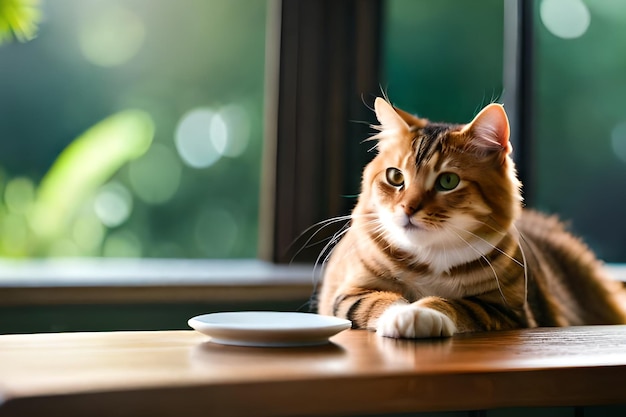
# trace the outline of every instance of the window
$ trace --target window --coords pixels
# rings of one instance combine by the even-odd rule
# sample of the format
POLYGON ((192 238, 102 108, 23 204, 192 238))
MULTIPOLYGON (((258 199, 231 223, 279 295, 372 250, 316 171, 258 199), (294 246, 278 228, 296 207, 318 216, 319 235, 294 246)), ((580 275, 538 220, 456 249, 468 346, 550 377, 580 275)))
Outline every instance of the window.
MULTIPOLYGON (((453 1, 416 2, 404 0, 350 2, 310 1, 270 1, 272 13, 280 13, 282 36, 269 36, 281 49, 265 53, 267 5, 261 2, 224 1, 146 2, 61 1, 43 4, 44 19, 37 40, 22 44, 16 42, 2 45, 0 126, 3 136, 0 147, 3 172, 2 251, 8 256, 93 255, 202 258, 255 257, 289 262, 300 248, 296 236, 318 221, 349 212, 358 191, 360 169, 370 156, 358 142, 368 135, 372 114, 366 104, 381 88, 400 106, 439 120, 467 121, 478 108, 507 94, 503 79, 504 11, 511 2, 488 0, 470 6, 453 1), (36 203, 37 191, 57 156, 89 128, 118 111, 141 108, 149 117, 150 144, 138 158, 118 162, 114 176, 95 184, 76 202, 72 216, 52 243, 31 245, 25 213, 36 203), (265 62, 279 62, 271 89, 278 85, 278 97, 264 96, 265 62), (263 130, 279 138, 262 175, 263 130), (264 244, 257 248, 259 198, 264 211, 261 226, 264 244), (194 141, 195 125, 207 126, 206 141, 194 141), (267 191, 260 192, 261 175, 269 178, 267 191)), ((571 0, 572 8, 561 13, 556 0, 525 2, 531 26, 534 85, 519 93, 533 97, 534 139, 520 143, 528 152, 518 163, 526 179, 526 202, 569 218, 606 260, 623 260, 620 211, 600 209, 623 199, 624 160, 622 100, 624 96, 623 64, 616 42, 626 8, 613 2, 571 0), (594 196, 578 205, 579 195, 594 196), (599 211, 607 221, 594 221, 599 211)), ((314 259, 320 246, 299 254, 295 261, 314 259)))
POLYGON ((462 122, 470 120, 479 108, 494 100, 505 103, 513 124, 514 156, 524 183, 524 197, 527 205, 549 213, 556 213, 607 262, 626 262, 626 227, 620 207, 626 201, 626 61, 620 51, 626 20, 626 5, 608 0, 588 1, 538 0, 523 2, 493 0, 477 2, 387 0, 383 62, 385 81, 391 99, 400 106, 435 120, 462 122), (510 32, 520 13, 523 18, 520 23, 520 39, 510 32), (518 71, 520 84, 516 86, 513 71, 518 71), (503 65, 508 59, 508 65, 502 79, 503 65), (515 55, 515 47, 520 46, 519 55, 515 55))
POLYGON ((385 30, 383 36, 383 84, 394 104, 435 121, 464 123, 472 119, 476 112, 485 105, 502 98, 503 82, 503 0, 485 0, 478 2, 460 2, 453 0, 431 0, 418 2, 407 0, 387 0, 386 5, 385 30))
MULTIPOLYGON (((76 236, 102 236, 85 254, 138 255, 159 258, 240 258, 232 262, 212 264, 153 259, 148 274, 162 278, 149 300, 157 302, 172 296, 164 281, 178 283, 176 301, 234 299, 268 299, 264 277, 279 276, 282 283, 297 282, 276 297, 307 300, 313 282, 310 263, 316 261, 325 242, 342 224, 304 231, 323 220, 349 213, 356 200, 362 167, 371 157, 361 140, 370 135, 374 116, 368 106, 383 90, 400 106, 433 119, 464 122, 488 102, 505 100, 513 127, 516 159, 525 183, 527 204, 562 214, 607 261, 622 261, 625 248, 619 209, 606 210, 624 200, 623 65, 617 45, 625 8, 608 0, 589 2, 570 0, 575 14, 554 12, 555 0, 461 2, 449 0, 345 0, 192 1, 138 0, 123 2, 61 0, 43 3, 47 21, 41 24, 37 41, 0 45, 0 164, 4 168, 2 196, 17 196, 1 214, 15 217, 24 211, 54 158, 75 138, 105 117, 127 108, 141 108, 150 115, 158 168, 153 175, 167 174, 166 160, 176 159, 181 183, 172 195, 171 174, 153 183, 153 201, 145 201, 132 183, 132 173, 145 169, 140 162, 149 152, 127 162, 94 195, 112 204, 132 195, 132 211, 122 223, 90 229, 94 217, 66 231, 74 242, 50 246, 50 253, 71 254, 80 248, 76 236), (107 68, 87 61, 80 49, 78 29, 88 16, 108 16, 92 10, 112 9, 127 30, 135 30, 143 43, 124 64, 107 68), (202 159, 203 147, 182 154, 176 146, 176 131, 190 129, 197 123, 209 124, 223 154, 213 165, 202 159), (238 156, 228 155, 222 133, 231 126, 234 132, 249 132, 245 147, 238 156), (571 19, 586 30, 575 37, 551 26, 550 13, 571 19), (25 65, 26 53, 56 39, 65 47, 52 54, 41 51, 42 60, 25 65), (33 139, 43 137, 41 153, 14 136, 28 132, 33 139), (256 282, 241 290, 234 285, 255 269, 256 282), (232 115, 247 118, 243 126, 228 124, 232 115), (214 49, 227 55, 213 68, 214 49), (306 263, 302 269, 282 268, 279 264, 306 263), (39 109, 37 119, 17 109, 39 109), (54 86, 36 74, 52 73, 54 86), (55 20, 71 19, 68 24, 54 29, 55 20), (269 264, 239 260, 258 256, 269 264), (87 114, 77 126, 69 122, 82 113, 87 114), (218 74, 234 83, 215 83, 218 74), (67 69, 75 64, 88 70, 67 69), (54 136, 47 127, 58 129, 54 136)), ((119 271, 115 277, 126 302, 137 300, 123 285, 127 263, 120 269, 91 266, 103 274, 119 271)), ((20 237, 20 221, 3 221, 1 227, 20 237)), ((95 291, 88 298, 81 293, 72 300, 105 302, 95 291)))
POLYGON ((565 219, 571 221, 573 227, 606 262, 626 262, 626 224, 623 207, 626 202, 626 60, 623 53, 624 40, 626 36, 626 3, 607 0, 588 1, 576 0, 565 2, 545 0, 535 3, 533 14, 535 41, 534 87, 535 139, 531 144, 534 177, 532 181, 532 200, 534 205, 550 212, 558 213, 565 219))
POLYGON ((166 258, 254 258, 257 254, 260 179, 263 150, 266 2, 237 0, 135 0, 131 1, 57 0, 41 3, 42 20, 37 38, 25 43, 13 42, 0 45, 0 201, 0 257, 65 257, 84 256, 166 258))

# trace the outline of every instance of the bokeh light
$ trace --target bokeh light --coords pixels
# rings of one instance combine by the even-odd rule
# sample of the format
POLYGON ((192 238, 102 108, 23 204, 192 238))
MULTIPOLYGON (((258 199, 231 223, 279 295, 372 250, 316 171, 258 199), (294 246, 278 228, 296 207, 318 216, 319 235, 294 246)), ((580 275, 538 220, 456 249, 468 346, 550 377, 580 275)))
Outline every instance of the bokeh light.
POLYGON ((224 148, 220 152, 222 155, 230 157, 238 157, 246 150, 249 140, 251 132, 251 126, 250 118, 245 108, 239 105, 234 104, 221 108, 218 114, 226 127, 224 148))
POLYGON ((626 121, 623 121, 614 127, 611 132, 611 143, 613 151, 615 154, 621 161, 626 163, 626 121))
POLYGON ((176 129, 175 138, 176 148, 182 160, 189 166, 195 168, 204 168, 210 166, 216 162, 220 157, 219 153, 211 139, 212 134, 214 133, 213 122, 214 115, 213 111, 207 108, 196 108, 186 113, 180 120, 176 129))
POLYGON ((86 212, 78 216, 73 225, 72 234, 74 241, 82 253, 94 253, 100 246, 104 237, 105 231, 104 227, 97 216, 93 213, 86 212))
POLYGON ((220 113, 215 113, 212 118, 210 125, 210 138, 211 142, 216 150, 220 156, 224 155, 226 148, 228 144, 229 127, 223 117, 220 113))
POLYGON ((587 30, 590 24, 591 16, 589 10, 582 0, 542 0, 540 7, 540 14, 541 20, 546 28, 555 36, 565 39, 573 39, 582 36, 587 30))
POLYGON ((170 200, 176 192, 180 185, 182 168, 178 159, 171 150, 166 146, 158 143, 152 145, 150 149, 140 158, 131 162, 128 169, 130 182, 134 193, 144 202, 150 204, 161 204, 170 200))
POLYGON ((175 136, 176 148, 182 160, 189 166, 195 168, 205 168, 214 164, 223 156, 235 158, 241 155, 247 148, 251 132, 250 119, 245 109, 239 105, 233 104, 221 108, 217 111, 207 108, 196 108, 183 115, 178 124, 175 136))
POLYGON ((142 254, 142 247, 141 242, 135 234, 126 230, 121 230, 110 233, 106 238, 103 245, 102 255, 106 257, 121 258, 139 258, 142 254))
POLYGON ((7 213, 6 215, 0 218, 0 229, 2 232, 0 235, 0 243, 2 247, 2 252, 14 256, 23 256, 28 244, 28 225, 24 215, 13 213, 7 213))
POLYGON ((103 224, 111 228, 116 227, 125 222, 129 217, 132 211, 133 201, 130 191, 123 185, 117 182, 109 182, 99 189, 94 201, 94 211, 103 224))
POLYGON ((125 63, 135 56, 144 42, 146 31, 142 20, 130 10, 120 5, 109 2, 104 2, 90 9, 91 13, 82 20, 79 29, 78 37, 80 49, 84 57, 93 64, 104 67, 114 67, 125 63))
POLYGON ((10 180, 6 185, 4 192, 4 199, 7 209, 14 213, 27 213, 32 206, 35 198, 35 187, 33 182, 29 178, 23 177, 17 177, 10 180))

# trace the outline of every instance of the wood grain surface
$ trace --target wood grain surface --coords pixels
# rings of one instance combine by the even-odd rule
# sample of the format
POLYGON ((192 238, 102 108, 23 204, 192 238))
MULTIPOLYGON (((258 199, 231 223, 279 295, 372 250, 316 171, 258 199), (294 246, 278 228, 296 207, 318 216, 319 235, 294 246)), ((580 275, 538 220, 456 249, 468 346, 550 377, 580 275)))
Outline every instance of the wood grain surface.
POLYGON ((473 410, 503 407, 548 406, 569 406, 626 403, 626 326, 597 326, 498 332, 456 336, 450 339, 414 341, 381 338, 367 331, 347 330, 332 338, 329 345, 301 348, 259 348, 224 346, 213 343, 204 335, 191 331, 34 334, 0 336, 0 416, 62 415, 123 416, 209 415, 216 416, 321 416, 449 410, 473 410))

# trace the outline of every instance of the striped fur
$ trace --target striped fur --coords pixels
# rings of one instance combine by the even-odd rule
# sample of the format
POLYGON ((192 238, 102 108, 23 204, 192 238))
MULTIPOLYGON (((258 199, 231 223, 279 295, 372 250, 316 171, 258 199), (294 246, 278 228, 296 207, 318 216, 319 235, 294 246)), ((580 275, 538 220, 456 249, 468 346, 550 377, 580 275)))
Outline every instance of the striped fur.
POLYGON ((605 275, 601 264, 579 239, 571 235, 557 219, 522 209, 520 189, 510 151, 508 119, 501 105, 490 104, 468 125, 439 124, 410 115, 379 98, 375 103, 376 114, 381 124, 377 136, 377 156, 365 167, 359 200, 353 211, 350 227, 334 249, 326 265, 318 303, 318 313, 348 318, 358 328, 375 330, 382 336, 412 338, 448 336, 457 333, 543 326, 626 323, 626 295, 622 288, 605 275))

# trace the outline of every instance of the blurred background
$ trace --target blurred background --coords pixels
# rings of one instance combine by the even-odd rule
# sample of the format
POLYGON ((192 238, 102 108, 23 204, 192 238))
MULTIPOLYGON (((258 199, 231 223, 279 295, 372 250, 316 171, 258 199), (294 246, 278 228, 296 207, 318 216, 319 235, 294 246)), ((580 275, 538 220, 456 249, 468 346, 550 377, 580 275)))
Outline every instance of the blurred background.
MULTIPOLYGON (((528 205, 560 216, 607 262, 626 262, 626 223, 624 217, 626 197, 626 2, 609 0, 532 0, 534 49, 533 127, 530 161, 525 161, 534 181, 525 184, 528 205)), ((434 120, 467 122, 486 104, 502 97, 502 44, 504 0, 486 0, 467 2, 448 0, 426 1, 392 0, 387 2, 388 17, 384 42, 384 62, 385 82, 391 98, 400 106, 434 120)))
POLYGON ((41 20, 36 38, 27 42, 4 42, 0 50, 0 257, 96 256, 117 257, 195 258, 248 258, 256 256, 260 167, 262 148, 266 6, 264 1, 228 0, 129 0, 57 0, 40 2, 41 20))
MULTIPOLYGON (((253 258, 257 256, 259 196, 263 143, 265 43, 267 4, 263 1, 235 0, 52 0, 39 2, 35 38, 3 39, 0 49, 0 257, 54 257, 253 258)), ((533 199, 529 205, 561 215, 608 262, 626 262, 626 223, 623 219, 626 185, 626 2, 607 0, 534 0, 534 86, 535 134, 530 162, 537 182, 531 184, 533 199)), ((468 122, 482 106, 502 98, 504 0, 386 0, 384 4, 381 69, 381 86, 398 106, 436 121, 468 122)), ((0 4, 29 4, 33 1, 0 0, 0 4)), ((364 98, 379 92, 366 91, 364 98)))

